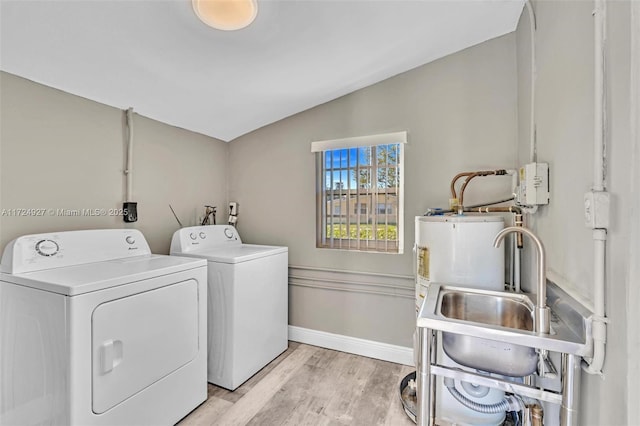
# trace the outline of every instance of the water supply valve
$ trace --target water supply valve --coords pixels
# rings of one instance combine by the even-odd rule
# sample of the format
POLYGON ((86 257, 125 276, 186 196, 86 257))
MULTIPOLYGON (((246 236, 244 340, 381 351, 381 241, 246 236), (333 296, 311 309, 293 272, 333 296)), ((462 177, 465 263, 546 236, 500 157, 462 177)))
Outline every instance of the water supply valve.
POLYGON ((236 202, 230 202, 229 205, 229 215, 228 224, 233 226, 237 226, 236 225, 238 218, 238 212, 239 204, 236 202))

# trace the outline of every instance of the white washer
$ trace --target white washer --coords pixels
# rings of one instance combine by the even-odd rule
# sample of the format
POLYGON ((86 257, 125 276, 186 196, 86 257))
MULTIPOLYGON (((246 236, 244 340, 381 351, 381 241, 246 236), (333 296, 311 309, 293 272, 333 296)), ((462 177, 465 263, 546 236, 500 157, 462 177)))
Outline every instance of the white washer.
POLYGON ((208 303, 208 380, 215 385, 234 390, 268 363, 288 348, 288 247, 283 247, 243 244, 235 228, 223 225, 182 228, 174 233, 171 245, 171 255, 200 257, 208 260, 208 303))
POLYGON ((145 237, 137 230, 92 230, 29 235, 18 238, 7 245, 2 258, 0 278, 0 425, 66 424, 71 425, 129 425, 138 424, 173 425, 206 399, 206 262, 193 259, 151 254, 145 237))

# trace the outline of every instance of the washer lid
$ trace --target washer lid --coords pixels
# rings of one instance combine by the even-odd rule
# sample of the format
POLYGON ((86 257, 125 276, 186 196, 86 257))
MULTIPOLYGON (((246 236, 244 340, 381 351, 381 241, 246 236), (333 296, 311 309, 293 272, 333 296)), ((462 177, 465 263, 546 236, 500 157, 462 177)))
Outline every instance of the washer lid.
POLYGON ((0 274, 0 280, 47 291, 72 296, 101 290, 191 269, 206 266, 206 262, 201 259, 188 258, 176 256, 156 255, 147 255, 106 261, 18 274, 0 274))
POLYGON ((224 248, 211 248, 199 250, 194 250, 187 253, 171 253, 173 254, 204 258, 209 261, 223 263, 230 263, 232 264, 244 262, 260 258, 288 252, 288 248, 283 246, 272 246, 245 244, 238 245, 224 248))

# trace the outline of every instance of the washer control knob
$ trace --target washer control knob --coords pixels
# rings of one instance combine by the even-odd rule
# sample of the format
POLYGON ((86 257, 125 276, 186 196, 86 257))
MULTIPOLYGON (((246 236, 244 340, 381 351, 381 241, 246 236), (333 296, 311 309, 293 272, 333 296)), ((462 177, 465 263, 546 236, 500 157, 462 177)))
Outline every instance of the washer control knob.
POLYGON ((229 239, 233 238, 234 234, 233 230, 227 227, 227 228, 224 229, 224 233, 227 238, 229 239))
POLYGON ((192 240, 196 240, 197 236, 196 233, 192 233, 194 232, 190 233, 190 235, 189 235, 192 240))
POLYGON ((51 240, 45 240, 40 241, 36 243, 35 248, 38 254, 42 256, 53 256, 58 253, 59 249, 58 245, 55 241, 51 240))
POLYGON ((201 233, 200 231, 199 236, 201 239, 205 239, 206 237, 206 233, 202 232, 201 233))
POLYGON ((135 240, 133 236, 130 235, 125 238, 125 239, 127 243, 131 245, 135 243, 135 240))

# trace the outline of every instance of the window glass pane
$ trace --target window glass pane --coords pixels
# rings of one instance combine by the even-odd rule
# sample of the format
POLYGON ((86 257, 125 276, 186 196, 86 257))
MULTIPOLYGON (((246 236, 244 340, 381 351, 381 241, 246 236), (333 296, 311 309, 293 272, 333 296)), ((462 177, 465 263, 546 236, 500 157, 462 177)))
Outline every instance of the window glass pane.
POLYGON ((317 229, 324 234, 318 236, 318 247, 398 252, 398 218, 399 210, 398 189, 400 185, 399 178, 399 156, 400 146, 395 144, 377 146, 340 149, 322 152, 323 165, 319 170, 319 175, 324 182, 320 196, 324 204, 319 214, 323 225, 317 229))
POLYGON ((339 179, 341 184, 340 187, 342 189, 347 189, 347 187, 349 179, 349 171, 347 170, 342 170, 341 172, 340 170, 339 179))
POLYGON ((325 189, 330 189, 331 187, 331 172, 327 171, 326 170, 324 174, 325 176, 325 186, 324 184, 325 189))
POLYGON ((369 147, 359 147, 358 150, 359 160, 361 165, 371 165, 371 148, 369 147))

